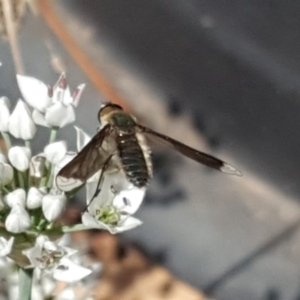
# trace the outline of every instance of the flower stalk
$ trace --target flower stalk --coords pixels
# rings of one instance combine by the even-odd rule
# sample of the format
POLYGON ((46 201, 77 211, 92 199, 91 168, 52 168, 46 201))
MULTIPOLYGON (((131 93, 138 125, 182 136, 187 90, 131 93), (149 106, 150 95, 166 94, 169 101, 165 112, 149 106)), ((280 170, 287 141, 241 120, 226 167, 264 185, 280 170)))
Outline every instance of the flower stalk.
POLYGON ((31 300, 32 289, 33 273, 34 270, 32 269, 25 269, 20 267, 19 270, 19 300, 31 300))

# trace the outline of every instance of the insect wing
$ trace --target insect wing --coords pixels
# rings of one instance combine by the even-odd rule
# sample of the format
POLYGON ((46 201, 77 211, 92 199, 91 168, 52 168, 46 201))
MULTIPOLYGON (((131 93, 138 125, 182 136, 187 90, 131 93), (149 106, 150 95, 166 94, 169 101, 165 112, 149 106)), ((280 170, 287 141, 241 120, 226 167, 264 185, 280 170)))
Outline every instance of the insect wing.
POLYGON ((59 171, 56 177, 56 186, 63 191, 70 191, 81 185, 85 182, 103 167, 104 163, 111 154, 102 148, 103 142, 110 133, 111 129, 110 125, 106 125, 103 129, 99 131, 85 147, 80 151, 76 157, 59 171))
POLYGON ((187 157, 197 162, 218 170, 225 173, 230 174, 241 176, 241 172, 239 171, 229 164, 221 160, 210 155, 192 148, 180 142, 162 134, 156 132, 144 126, 138 125, 137 127, 140 132, 144 134, 150 139, 158 143, 172 148, 176 150, 187 157))

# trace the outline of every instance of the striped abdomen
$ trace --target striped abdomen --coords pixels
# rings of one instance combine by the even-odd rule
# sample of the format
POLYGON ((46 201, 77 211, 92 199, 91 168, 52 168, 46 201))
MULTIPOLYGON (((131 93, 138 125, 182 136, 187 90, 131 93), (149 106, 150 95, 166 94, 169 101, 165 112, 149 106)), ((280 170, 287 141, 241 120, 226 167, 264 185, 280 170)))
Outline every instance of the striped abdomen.
POLYGON ((152 174, 148 153, 146 153, 145 147, 141 147, 140 142, 136 136, 135 132, 117 133, 117 141, 119 156, 121 160, 122 166, 127 177, 130 182, 135 186, 140 188, 144 187, 148 184, 152 174))

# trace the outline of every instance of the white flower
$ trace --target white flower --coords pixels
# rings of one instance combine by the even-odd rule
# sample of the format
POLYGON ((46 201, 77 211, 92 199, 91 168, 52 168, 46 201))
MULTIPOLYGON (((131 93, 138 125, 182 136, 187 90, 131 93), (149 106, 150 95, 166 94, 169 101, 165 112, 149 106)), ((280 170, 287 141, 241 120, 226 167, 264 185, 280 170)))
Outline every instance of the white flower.
POLYGON ((12 168, 9 164, 3 163, 0 162, 0 189, 3 186, 7 185, 8 183, 12 181, 13 177, 13 170, 12 168))
POLYGON ((67 200, 66 196, 62 193, 54 190, 50 192, 50 194, 45 195, 42 200, 42 208, 45 218, 50 222, 54 221, 55 220, 60 217, 60 216, 63 212, 65 208, 67 200))
POLYGON ((42 191, 35 187, 30 187, 30 189, 29 189, 26 203, 26 207, 29 209, 35 209, 41 207, 42 203, 42 200, 44 196, 44 194, 42 191))
POLYGON ((14 237, 12 237, 8 240, 4 239, 6 238, 0 237, 0 256, 1 258, 7 256, 11 251, 14 241, 14 237))
POLYGON ((15 146, 10 148, 8 153, 8 157, 11 163, 16 169, 20 171, 24 171, 28 169, 29 167, 30 160, 31 156, 31 150, 27 147, 26 147, 15 146))
POLYGON ((16 138, 20 138, 24 140, 31 140, 34 136, 36 132, 36 127, 31 116, 31 114, 27 105, 21 100, 19 100, 16 106, 9 119, 9 123, 8 128, 10 133, 16 138))
POLYGON ((53 88, 47 86, 42 82, 34 78, 18 75, 18 81, 20 89, 25 99, 34 109, 32 116, 35 123, 42 126, 49 127, 63 127, 75 121, 76 118, 74 109, 78 104, 85 85, 79 85, 72 96, 68 85, 65 74, 62 74, 53 88))
POLYGON ((59 164, 65 156, 67 151, 66 141, 59 141, 50 144, 45 147, 44 150, 45 156, 48 161, 55 165, 59 164))
POLYGON ((95 192, 97 182, 87 183, 87 196, 88 212, 83 213, 82 218, 82 222, 86 227, 91 228, 104 229, 113 234, 122 232, 133 228, 143 223, 132 216, 137 210, 141 204, 145 194, 145 189, 136 188, 131 184, 124 180, 124 174, 121 172, 116 172, 112 174, 106 174, 101 190, 98 196, 88 205, 95 192))
POLYGON ((6 97, 1 97, 0 100, 0 131, 6 132, 8 131, 8 127, 10 115, 10 106, 9 99, 6 97))
POLYGON ((29 259, 32 267, 42 269, 51 273, 53 277, 57 280, 64 281, 69 283, 78 281, 90 274, 91 270, 85 268, 72 262, 69 258, 71 256, 77 252, 76 250, 63 246, 59 243, 55 243, 51 242, 47 236, 39 236, 36 241, 36 245, 32 248, 24 251, 23 252, 29 259))
POLYGON ((7 231, 14 233, 20 233, 25 231, 31 226, 30 217, 28 213, 23 206, 18 203, 17 204, 13 206, 10 212, 5 221, 5 226, 7 231))
POLYGON ((13 208, 14 205, 18 204, 24 207, 25 207, 26 195, 26 193, 24 189, 23 189, 20 188, 13 191, 7 195, 6 194, 4 201, 5 199, 6 204, 11 208, 13 208))

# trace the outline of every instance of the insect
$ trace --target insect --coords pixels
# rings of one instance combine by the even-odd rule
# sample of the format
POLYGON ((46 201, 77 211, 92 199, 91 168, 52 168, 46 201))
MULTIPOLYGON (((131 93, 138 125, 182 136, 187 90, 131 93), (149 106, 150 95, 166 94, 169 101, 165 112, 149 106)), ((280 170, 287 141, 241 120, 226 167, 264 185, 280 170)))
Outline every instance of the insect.
POLYGON ((73 160, 60 170, 56 178, 57 186, 64 191, 69 191, 81 185, 94 175, 98 171, 102 169, 95 196, 99 191, 100 184, 104 173, 108 170, 117 166, 124 173, 126 177, 135 187, 142 188, 147 186, 152 176, 152 166, 150 154, 150 150, 146 143, 146 138, 174 149, 184 155, 197 162, 225 173, 241 176, 240 172, 229 164, 208 154, 196 150, 178 141, 138 124, 134 117, 124 111, 121 106, 111 103, 107 103, 101 107, 98 114, 98 118, 103 127, 78 154, 73 160))

